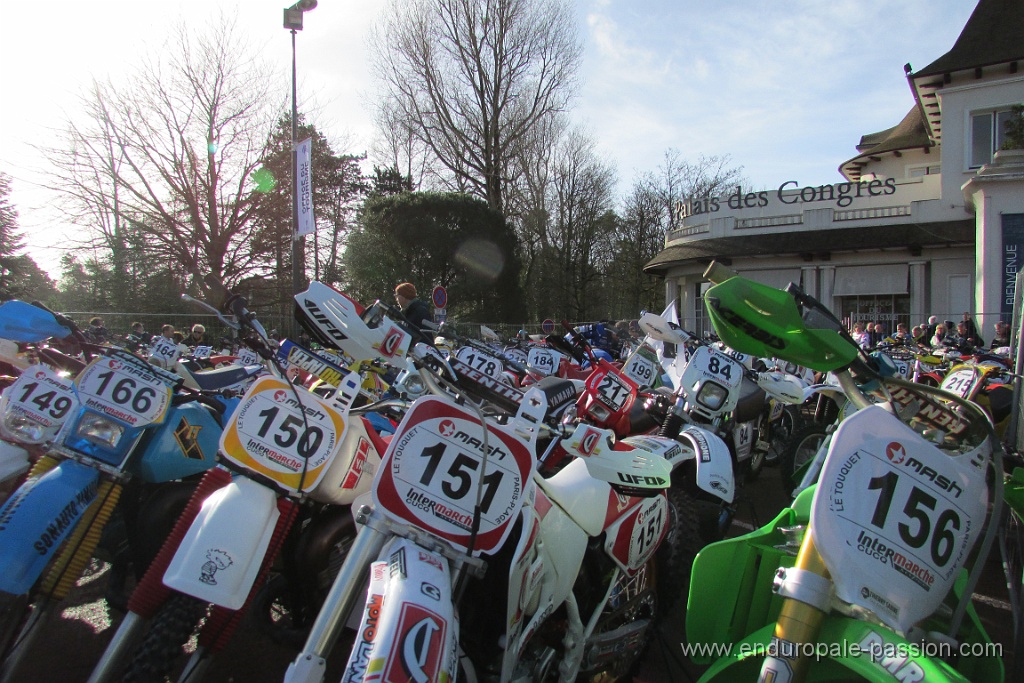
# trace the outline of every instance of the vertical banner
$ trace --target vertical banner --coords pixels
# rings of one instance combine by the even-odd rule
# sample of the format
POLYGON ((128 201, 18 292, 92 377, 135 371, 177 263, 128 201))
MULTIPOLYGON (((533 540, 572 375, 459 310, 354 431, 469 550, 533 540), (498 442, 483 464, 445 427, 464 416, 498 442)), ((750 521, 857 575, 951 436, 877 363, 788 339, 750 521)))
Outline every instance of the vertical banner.
POLYGON ((1001 281, 1001 320, 1009 322, 1013 319, 1013 308, 1017 274, 1023 270, 1024 248, 1024 214, 1002 214, 1002 246, 1001 281))
POLYGON ((302 236, 314 233, 315 229, 312 201, 311 168, 311 137, 297 143, 295 149, 297 157, 296 197, 297 209, 297 236, 302 236))

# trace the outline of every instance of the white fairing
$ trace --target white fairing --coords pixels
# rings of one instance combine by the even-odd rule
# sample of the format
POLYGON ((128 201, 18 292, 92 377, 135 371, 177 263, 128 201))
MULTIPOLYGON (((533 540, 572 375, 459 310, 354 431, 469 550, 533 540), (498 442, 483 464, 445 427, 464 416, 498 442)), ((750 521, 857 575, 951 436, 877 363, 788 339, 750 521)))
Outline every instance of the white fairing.
POLYGON ((369 589, 363 615, 342 681, 346 683, 360 683, 364 681, 408 681, 418 683, 455 680, 457 667, 458 622, 454 610, 448 561, 444 556, 428 551, 405 539, 397 538, 381 552, 382 561, 372 563, 369 589))
POLYGON ((757 385, 772 397, 787 403, 797 405, 804 401, 804 384, 798 377, 778 371, 758 372, 756 381, 757 385))
POLYGON ((407 355, 411 342, 411 337, 385 316, 378 327, 371 330, 362 319, 355 306, 354 302, 324 284, 313 281, 305 292, 295 295, 295 300, 317 324, 326 336, 334 340, 338 347, 356 361, 370 360, 380 358, 400 369, 406 369, 408 365, 407 355))
POLYGON ((603 529, 611 485, 593 477, 589 472, 584 458, 575 458, 572 462, 552 477, 545 479, 537 479, 538 487, 590 536, 597 536, 603 529))
POLYGON ((245 602, 262 562, 279 516, 276 493, 271 489, 240 476, 227 486, 216 491, 205 500, 199 513, 181 543, 164 576, 164 584, 175 590, 230 609, 240 609, 245 602))
POLYGON ((360 494, 370 491, 373 478, 380 464, 381 458, 368 434, 363 420, 357 418, 349 421, 344 436, 324 477, 310 494, 311 498, 320 502, 348 505, 360 494))
POLYGON ((727 444, 719 437, 710 431, 693 426, 686 426, 678 436, 684 445, 689 445, 696 454, 697 486, 729 503, 733 501, 735 490, 735 482, 731 457, 727 444))

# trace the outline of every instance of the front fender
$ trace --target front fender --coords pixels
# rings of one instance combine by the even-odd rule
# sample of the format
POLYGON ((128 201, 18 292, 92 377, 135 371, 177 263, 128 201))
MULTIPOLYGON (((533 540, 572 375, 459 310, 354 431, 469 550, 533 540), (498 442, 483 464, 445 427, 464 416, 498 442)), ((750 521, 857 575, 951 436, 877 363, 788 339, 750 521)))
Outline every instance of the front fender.
POLYGON ((67 459, 40 476, 29 478, 15 491, 0 510, 0 590, 17 595, 26 594, 51 560, 55 552, 79 522, 86 510, 96 497, 99 474, 97 470, 67 459))
POLYGON ((731 454, 727 445, 720 437, 710 431, 691 425, 684 428, 678 438, 692 447, 696 454, 696 482, 699 487, 729 503, 733 501, 735 490, 735 480, 731 454))
MULTIPOLYGON (((805 647, 811 658, 807 682, 845 680, 852 677, 868 681, 889 682, 895 680, 910 682, 945 683, 966 683, 970 680, 1004 681, 1003 664, 1000 657, 959 657, 960 666, 971 670, 958 670, 938 657, 929 656, 925 646, 907 641, 894 632, 865 622, 832 614, 823 623, 817 642, 805 647)), ((701 677, 700 683, 716 681, 756 680, 766 651, 772 641, 775 624, 769 624, 732 646, 730 654, 717 660, 701 677)), ((940 651, 940 644, 931 644, 926 647, 940 651)), ((952 652, 959 651, 954 644, 952 652)))
POLYGON ((458 628, 451 591, 451 578, 447 559, 441 555, 425 550, 408 540, 399 538, 387 545, 381 555, 385 559, 371 564, 371 578, 364 611, 342 681, 346 683, 356 683, 369 680, 456 681, 458 628))
POLYGON ((164 576, 163 583, 172 589, 235 611, 243 606, 259 571, 280 515, 275 491, 244 477, 237 477, 231 484, 219 489, 206 498, 199 513, 180 544, 164 576))

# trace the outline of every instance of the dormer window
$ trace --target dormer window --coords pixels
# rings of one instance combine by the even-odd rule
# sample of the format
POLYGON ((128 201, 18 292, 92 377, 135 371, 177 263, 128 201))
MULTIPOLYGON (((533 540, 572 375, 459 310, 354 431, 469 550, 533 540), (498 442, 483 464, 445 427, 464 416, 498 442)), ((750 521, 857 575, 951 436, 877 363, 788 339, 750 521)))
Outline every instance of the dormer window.
POLYGON ((993 154, 1002 146, 1006 136, 1007 124, 1011 117, 1012 113, 1009 109, 972 113, 971 118, 970 157, 970 169, 978 169, 983 165, 991 162, 993 154))

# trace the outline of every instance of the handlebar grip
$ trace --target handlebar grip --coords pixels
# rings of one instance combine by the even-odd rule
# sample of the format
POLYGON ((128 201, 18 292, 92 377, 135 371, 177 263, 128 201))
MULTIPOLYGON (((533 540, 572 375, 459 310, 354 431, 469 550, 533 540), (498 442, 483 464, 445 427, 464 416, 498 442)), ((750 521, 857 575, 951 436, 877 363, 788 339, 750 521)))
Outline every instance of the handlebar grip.
POLYGON ((716 285, 738 275, 737 273, 716 261, 712 261, 704 273, 703 277, 716 285))

